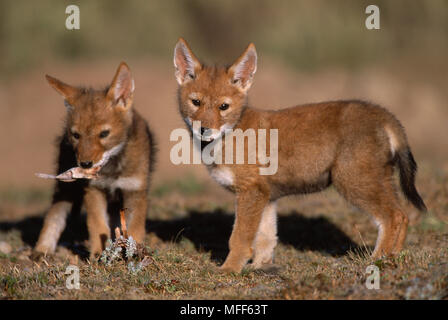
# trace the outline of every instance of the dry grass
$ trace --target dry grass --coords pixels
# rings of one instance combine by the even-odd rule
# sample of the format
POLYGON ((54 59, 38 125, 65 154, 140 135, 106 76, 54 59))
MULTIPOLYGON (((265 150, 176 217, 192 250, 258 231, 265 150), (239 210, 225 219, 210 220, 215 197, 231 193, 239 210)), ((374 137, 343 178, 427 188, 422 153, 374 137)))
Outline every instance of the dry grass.
POLYGON ((242 274, 223 275, 217 272, 217 267, 223 260, 227 252, 227 242, 233 221, 231 196, 211 186, 198 187, 198 181, 194 181, 191 189, 187 186, 191 176, 181 183, 184 187, 171 189, 161 186, 164 195, 153 196, 152 207, 148 223, 149 232, 145 243, 151 253, 151 264, 137 272, 130 272, 126 261, 117 261, 109 266, 84 260, 86 231, 83 216, 71 220, 71 229, 64 234, 56 254, 38 262, 30 261, 31 245, 37 236, 42 221, 40 217, 29 217, 17 222, 0 223, 0 239, 9 243, 13 249, 11 254, 0 254, 0 296, 5 299, 448 299, 448 230, 446 222, 448 217, 448 175, 422 169, 419 185, 430 209, 427 215, 413 218, 405 250, 397 257, 373 261, 368 254, 375 242, 376 229, 367 216, 346 205, 332 189, 324 194, 299 199, 286 199, 279 204, 279 244, 276 250, 276 268, 264 271, 243 270, 242 274), (70 290, 65 287, 66 278, 65 271, 69 264, 76 264, 80 270, 80 290, 70 290), (380 268, 380 290, 366 289, 366 268, 369 264, 380 268))

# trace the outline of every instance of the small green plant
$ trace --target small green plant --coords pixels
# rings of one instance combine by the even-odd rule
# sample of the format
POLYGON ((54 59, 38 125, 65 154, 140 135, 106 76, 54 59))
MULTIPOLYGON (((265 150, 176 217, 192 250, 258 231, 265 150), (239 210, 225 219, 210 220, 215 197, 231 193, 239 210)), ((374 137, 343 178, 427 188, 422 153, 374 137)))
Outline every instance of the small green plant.
POLYGON ((128 272, 134 275, 138 273, 151 263, 151 258, 148 254, 146 248, 142 245, 137 244, 131 235, 128 239, 121 236, 114 241, 109 239, 106 247, 101 256, 100 261, 107 266, 111 266, 114 263, 120 261, 128 261, 127 266, 128 272))
POLYGON ((16 291, 15 288, 19 280, 15 277, 8 275, 7 275, 0 278, 0 283, 4 290, 5 291, 11 296, 14 295, 15 291, 16 291))
POLYGON ((128 272, 134 275, 138 273, 151 262, 151 259, 148 251, 144 245, 139 244, 138 245, 131 235, 128 238, 127 232, 126 221, 124 215, 125 210, 120 210, 121 224, 121 229, 123 232, 123 236, 118 226, 115 230, 116 237, 115 242, 108 238, 107 245, 100 258, 100 261, 107 266, 111 266, 115 262, 120 261, 124 261, 128 262, 127 266, 128 272), (134 259, 138 261, 131 261, 134 259))
POLYGON ((121 259, 122 255, 122 247, 117 245, 116 246, 116 241, 114 242, 110 239, 107 240, 107 245, 105 249, 102 253, 100 260, 103 263, 107 266, 111 266, 114 261, 121 259))

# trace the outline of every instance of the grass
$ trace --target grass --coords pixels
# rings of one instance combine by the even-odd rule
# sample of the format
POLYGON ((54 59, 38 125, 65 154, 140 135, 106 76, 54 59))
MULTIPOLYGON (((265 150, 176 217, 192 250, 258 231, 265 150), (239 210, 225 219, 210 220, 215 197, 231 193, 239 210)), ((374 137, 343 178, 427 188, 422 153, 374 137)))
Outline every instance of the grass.
POLYGON ((353 253, 345 257, 337 258, 313 252, 298 252, 291 247, 280 245, 277 250, 278 264, 282 266, 280 271, 272 274, 259 271, 244 270, 241 274, 222 275, 216 272, 216 266, 207 252, 197 251, 186 243, 166 243, 163 248, 153 253, 154 262, 137 274, 130 273, 123 261, 109 267, 99 264, 79 263, 81 290, 70 290, 65 288, 65 270, 70 262, 61 257, 52 258, 29 267, 19 261, 2 262, 2 275, 0 279, 0 287, 2 297, 12 299, 188 299, 370 299, 446 299, 448 283, 447 272, 447 255, 442 248, 427 251, 407 252, 396 258, 372 261, 364 256, 353 253), (381 275, 381 290, 370 290, 366 288, 366 267, 372 264, 379 266, 381 275))
MULTIPOLYGON (((431 212, 414 220, 410 227, 405 250, 396 257, 374 260, 369 256, 376 238, 376 229, 367 216, 348 206, 331 190, 322 196, 305 197, 300 202, 290 199, 279 203, 279 244, 276 249, 276 268, 264 271, 245 268, 241 274, 221 274, 216 270, 227 254, 227 243, 233 222, 231 203, 222 203, 203 192, 181 193, 174 182, 166 183, 170 187, 153 199, 145 244, 150 251, 151 263, 138 272, 131 272, 126 261, 115 261, 109 266, 84 260, 81 248, 85 243, 83 239, 69 241, 67 237, 62 239, 55 255, 49 256, 38 262, 30 260, 31 246, 40 229, 42 221, 35 218, 29 218, 15 224, 0 223, 0 241, 7 241, 14 248, 10 254, 0 254, 0 297, 4 299, 448 299, 448 256, 447 197, 443 191, 448 182, 448 174, 434 179, 429 170, 420 177, 419 186, 431 212), (173 192, 184 200, 184 206, 188 207, 183 215, 159 215, 164 202, 171 197, 173 192), (80 290, 66 288, 66 268, 70 265, 78 265, 80 274, 80 290), (378 267, 380 274, 380 290, 369 289, 365 286, 368 275, 366 268, 371 265, 378 267), (217 207, 208 207, 203 202, 215 202, 217 207)), ((181 184, 201 185, 202 190, 209 190, 200 181, 186 179, 181 184)))
POLYGON ((48 189, 36 188, 21 189, 16 187, 12 188, 4 189, 0 190, 0 202, 5 203, 5 202, 10 203, 17 205, 29 205, 43 202, 48 200, 51 196, 52 191, 48 189))
POLYGON ((179 179, 174 180, 170 180, 156 186, 152 192, 155 197, 161 197, 166 195, 170 193, 177 192, 185 196, 194 196, 204 192, 205 187, 202 183, 198 181, 196 177, 190 173, 179 179))

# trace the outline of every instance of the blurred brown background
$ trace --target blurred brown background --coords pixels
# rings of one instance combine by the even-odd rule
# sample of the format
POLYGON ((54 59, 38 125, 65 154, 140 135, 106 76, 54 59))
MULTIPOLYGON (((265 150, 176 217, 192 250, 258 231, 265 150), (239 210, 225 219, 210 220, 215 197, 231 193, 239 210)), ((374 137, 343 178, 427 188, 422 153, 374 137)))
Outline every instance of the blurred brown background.
POLYGON ((195 53, 207 63, 230 63, 242 52, 249 42, 255 42, 259 56, 259 65, 253 88, 250 93, 250 104, 263 108, 281 108, 303 103, 335 99, 365 99, 381 104, 396 114, 406 129, 417 160, 422 168, 429 167, 435 170, 448 170, 448 62, 448 2, 442 0, 420 1, 285 1, 249 0, 133 1, 25 1, 1 0, 0 6, 0 194, 3 212, 7 201, 31 201, 35 198, 48 198, 53 182, 36 178, 35 172, 53 172, 56 148, 53 142, 62 129, 65 112, 61 97, 47 85, 43 75, 49 74, 71 84, 101 86, 109 83, 120 61, 125 60, 132 69, 136 84, 136 107, 148 121, 157 139, 159 148, 157 169, 153 179, 155 188, 175 179, 194 176, 198 181, 211 182, 201 165, 173 166, 169 159, 170 142, 169 135, 174 128, 183 127, 176 105, 176 84, 172 62, 173 47, 180 35, 189 42, 195 53), (365 29, 365 8, 370 4, 378 4, 381 14, 381 30, 365 29), (66 30, 65 7, 74 3, 80 7, 80 30, 66 30))

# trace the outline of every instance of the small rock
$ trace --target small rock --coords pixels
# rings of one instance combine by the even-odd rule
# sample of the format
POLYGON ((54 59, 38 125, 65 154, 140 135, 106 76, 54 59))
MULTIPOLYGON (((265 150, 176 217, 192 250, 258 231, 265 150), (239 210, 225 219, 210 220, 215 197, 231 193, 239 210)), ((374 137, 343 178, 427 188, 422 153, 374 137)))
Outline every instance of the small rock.
POLYGON ((4 241, 0 241, 0 252, 4 254, 8 254, 12 252, 12 248, 10 244, 4 241))

